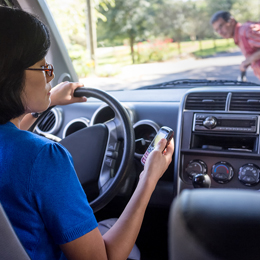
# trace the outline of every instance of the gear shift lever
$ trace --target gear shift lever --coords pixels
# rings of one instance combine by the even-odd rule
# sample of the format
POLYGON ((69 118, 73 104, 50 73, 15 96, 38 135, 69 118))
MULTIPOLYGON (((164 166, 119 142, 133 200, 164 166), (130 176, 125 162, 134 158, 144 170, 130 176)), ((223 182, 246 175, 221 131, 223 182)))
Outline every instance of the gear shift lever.
POLYGON ((197 174, 193 177, 192 181, 192 185, 193 183, 194 188, 210 188, 211 184, 211 180, 209 176, 207 175, 209 174, 205 174, 199 173, 201 174, 197 174))

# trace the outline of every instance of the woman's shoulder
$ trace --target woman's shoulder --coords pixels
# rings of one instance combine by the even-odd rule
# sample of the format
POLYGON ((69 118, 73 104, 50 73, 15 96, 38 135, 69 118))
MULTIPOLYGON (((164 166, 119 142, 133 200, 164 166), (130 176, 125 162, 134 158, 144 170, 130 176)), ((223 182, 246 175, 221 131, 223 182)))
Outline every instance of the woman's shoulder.
POLYGON ((15 147, 23 148, 24 153, 26 153, 26 151, 30 151, 33 155, 34 152, 38 153, 44 148, 50 150, 64 150, 65 148, 58 143, 43 136, 41 136, 36 133, 18 129, 15 125, 9 122, 6 125, 2 125, 0 131, 0 135, 2 136, 6 143, 7 143, 15 149, 15 147))
POLYGON ((54 154, 60 154, 61 156, 70 157, 70 155, 68 151, 60 144, 59 143, 42 136, 38 135, 39 134, 29 132, 27 131, 23 131, 22 136, 23 134, 23 138, 20 139, 24 140, 24 145, 29 145, 27 146, 32 148, 30 149, 35 149, 39 152, 37 153, 44 153, 46 157, 46 155, 51 156, 54 154))
POLYGON ((71 160, 71 156, 69 152, 59 143, 42 136, 38 135, 38 134, 23 130, 18 129, 16 126, 11 123, 4 125, 0 125, 0 133, 1 143, 3 147, 7 147, 12 150, 15 155, 20 158, 24 157, 29 158, 33 160, 40 156, 46 158, 53 159, 52 157, 64 158, 66 161, 67 159, 71 160))
POLYGON ((18 136, 19 134, 19 138, 20 142, 24 144, 24 146, 27 146, 32 148, 36 148, 40 150, 45 146, 50 146, 55 145, 55 143, 54 141, 42 136, 38 135, 37 133, 33 133, 28 131, 20 130, 18 136))

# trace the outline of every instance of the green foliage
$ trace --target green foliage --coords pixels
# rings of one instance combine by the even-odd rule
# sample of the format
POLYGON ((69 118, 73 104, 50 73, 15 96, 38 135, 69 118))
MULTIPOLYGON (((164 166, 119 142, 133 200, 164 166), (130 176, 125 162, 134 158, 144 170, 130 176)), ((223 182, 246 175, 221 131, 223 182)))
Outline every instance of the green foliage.
POLYGON ((123 40, 132 37, 143 37, 144 34, 146 34, 147 20, 147 12, 150 6, 149 1, 143 0, 131 0, 127 1, 123 0, 115 0, 115 6, 110 8, 106 10, 99 8, 100 13, 107 17, 107 21, 98 20, 97 29, 98 41, 110 40, 112 42, 116 39, 123 40))
POLYGON ((58 28, 60 32, 76 71, 79 77, 84 77, 89 75, 91 70, 86 64, 87 53, 86 52, 86 41, 87 43, 86 34, 86 0, 63 0, 62 5, 59 1, 55 0, 47 0, 48 5, 52 13, 58 28))
POLYGON ((213 0, 204 0, 207 4, 207 8, 210 15, 210 16, 214 14, 216 12, 220 10, 230 11, 231 13, 237 21, 244 22, 249 20, 254 21, 259 21, 260 11, 260 5, 259 1, 253 0, 246 0, 248 1, 242 0, 217 0, 219 1, 213 0))
POLYGON ((150 14, 152 2, 156 0, 127 0, 129 1, 121 0, 115 0, 115 6, 106 11, 100 9, 100 11, 107 19, 107 21, 99 20, 97 25, 97 29, 98 41, 109 41, 112 43, 116 40, 122 41, 127 39, 131 49, 133 63, 135 62, 134 51, 134 44, 137 40, 141 40, 146 39, 149 35, 148 26, 150 22, 150 14))
POLYGON ((174 49, 173 45, 170 43, 172 43, 172 39, 168 39, 162 40, 157 39, 157 40, 145 42, 140 42, 138 43, 136 48, 137 62, 140 63, 144 63, 158 61, 163 61, 168 60, 173 57, 174 49))
POLYGON ((203 48, 200 50, 199 50, 192 52, 193 55, 198 58, 202 58, 210 56, 214 56, 216 53, 229 51, 236 47, 235 42, 234 44, 233 40, 229 40, 219 39, 220 40, 215 40, 215 42, 211 40, 207 40, 202 42, 203 48))
MULTIPOLYGON (((158 62, 162 61, 178 59, 180 58, 178 52, 178 45, 176 42, 172 42, 171 39, 166 39, 164 40, 157 40, 146 42, 141 42, 135 46, 135 54, 137 62, 138 63, 158 62)), ((120 73, 122 67, 132 64, 131 59, 131 55, 128 48, 123 46, 118 47, 107 48, 105 53, 100 53, 98 57, 98 65, 97 72, 98 76, 108 77, 120 73)), ((223 52, 232 50, 234 47, 234 43, 230 40, 222 39, 214 40, 207 40, 201 41, 202 49, 200 51, 199 41, 189 41, 180 43, 183 54, 185 57, 189 57, 194 56, 198 58, 202 58, 207 56, 214 55, 218 52, 223 52)))
MULTIPOLYGON (((132 51, 132 59, 140 63, 154 61, 161 61, 169 59, 173 55, 179 55, 186 52, 184 40, 197 40, 214 39, 221 38, 214 33, 209 22, 211 17, 216 11, 223 10, 229 10, 238 22, 243 22, 249 20, 259 20, 260 14, 260 1, 252 0, 160 0, 93 0, 96 9, 95 18, 97 29, 98 47, 111 46, 116 46, 126 44, 132 47, 128 52, 132 51), (178 44, 173 43, 157 45, 158 39, 172 39, 176 42, 182 42, 180 49, 177 48, 178 44), (144 42, 138 45, 137 42, 144 42)), ((74 65, 79 76, 82 77, 86 76, 93 71, 93 64, 86 64, 87 57, 86 34, 86 0, 63 0, 61 5, 60 0, 46 0, 52 12, 74 65)), ((108 64, 110 60, 117 60, 121 65, 121 60, 119 57, 107 58, 108 64)), ((131 60, 127 59, 127 64, 131 64, 131 60)), ((206 53, 204 46, 202 51, 206 53)), ((119 71, 117 68, 112 71, 119 71)), ((100 64, 101 67, 106 65, 100 64)))

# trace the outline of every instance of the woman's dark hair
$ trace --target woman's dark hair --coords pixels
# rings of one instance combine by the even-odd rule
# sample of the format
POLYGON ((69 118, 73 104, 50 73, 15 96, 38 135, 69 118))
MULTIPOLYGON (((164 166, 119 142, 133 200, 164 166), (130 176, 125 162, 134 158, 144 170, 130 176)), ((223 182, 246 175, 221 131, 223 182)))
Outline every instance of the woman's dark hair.
POLYGON ((21 97, 24 86, 25 74, 25 69, 33 65, 45 57, 50 46, 50 38, 48 28, 35 16, 19 9, 14 9, 7 7, 0 6, 0 88, 0 124, 3 124, 23 114, 25 110, 21 97))

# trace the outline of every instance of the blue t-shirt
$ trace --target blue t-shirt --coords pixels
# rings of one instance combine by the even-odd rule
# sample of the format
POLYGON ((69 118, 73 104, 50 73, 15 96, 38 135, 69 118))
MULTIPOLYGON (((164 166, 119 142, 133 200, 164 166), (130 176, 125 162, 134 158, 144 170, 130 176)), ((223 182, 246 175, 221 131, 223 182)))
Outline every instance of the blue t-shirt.
POLYGON ((97 227, 97 223, 92 210, 88 203, 86 196, 76 175, 71 156, 67 150, 61 145, 30 132, 20 130, 13 123, 9 122, 0 126, 0 200, 13 226, 15 231, 30 257, 38 260, 65 259, 59 246, 61 244, 67 243, 80 237, 97 227))

